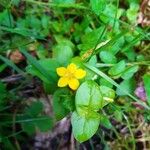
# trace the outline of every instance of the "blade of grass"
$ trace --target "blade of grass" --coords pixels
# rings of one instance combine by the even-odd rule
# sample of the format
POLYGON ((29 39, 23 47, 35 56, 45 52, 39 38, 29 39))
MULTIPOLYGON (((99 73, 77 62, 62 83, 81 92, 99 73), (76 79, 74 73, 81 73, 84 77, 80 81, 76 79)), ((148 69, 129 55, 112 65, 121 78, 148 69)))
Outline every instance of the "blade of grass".
POLYGON ((20 119, 19 121, 19 119, 14 122, 13 120, 11 121, 6 121, 0 122, 0 125, 3 125, 17 123, 28 123, 36 121, 40 121, 49 119, 49 117, 45 116, 36 118, 20 119))
MULTIPOLYGON (((33 0, 26 0, 26 2, 37 5, 44 7, 42 6, 46 7, 57 8, 55 7, 60 8, 71 8, 84 10, 88 11, 86 12, 89 13, 95 16, 95 12, 94 14, 93 11, 91 9, 87 7, 82 5, 82 3, 80 4, 59 4, 51 3, 41 2, 33 0)), ((141 34, 148 39, 150 39, 150 36, 147 36, 147 35, 145 30, 141 30, 139 27, 135 27, 134 31, 135 30, 141 34)), ((126 22, 116 18, 116 21, 118 21, 128 27, 128 29, 130 29, 134 28, 133 26, 126 22)), ((114 19, 114 17, 110 16, 107 15, 102 12, 99 14, 105 17, 108 17, 112 19, 114 19)))
POLYGON ((4 31, 17 34, 27 37, 34 37, 36 39, 43 40, 47 41, 46 40, 44 37, 38 36, 31 32, 33 31, 25 29, 17 28, 12 28, 1 26, 0 25, 0 29, 4 31))
POLYGON ((44 77, 48 79, 50 83, 53 83, 53 80, 52 82, 53 78, 54 77, 50 76, 50 75, 38 62, 35 57, 34 57, 28 53, 25 49, 21 48, 20 49, 21 53, 23 53, 31 65, 37 69, 43 76, 46 76, 44 77))
POLYGON ((99 53, 102 48, 106 48, 112 44, 116 42, 117 42, 117 40, 126 34, 127 34, 128 31, 126 30, 122 32, 117 35, 104 45, 97 49, 96 49, 94 54, 95 54, 99 53))
POLYGON ((135 147, 135 140, 134 135, 132 131, 130 122, 129 121, 127 116, 123 113, 123 115, 127 123, 127 126, 130 132, 132 140, 133 148, 133 150, 137 149, 135 147))
POLYGON ((104 73, 96 68, 92 66, 90 66, 90 65, 85 63, 84 66, 85 64, 85 68, 86 67, 92 71, 96 74, 107 80, 109 82, 118 88, 128 96, 133 99, 133 100, 137 102, 145 108, 149 110, 150 110, 150 107, 143 102, 142 102, 138 99, 129 93, 117 83, 112 79, 104 73))
POLYGON ((2 49, 0 49, 1 52, 4 51, 10 50, 11 48, 11 50, 16 49, 19 47, 24 47, 35 42, 35 40, 32 41, 18 46, 12 46, 8 48, 4 49, 6 48, 2 49))
POLYGON ((1 55, 0 56, 0 60, 1 60, 7 65, 11 67, 17 72, 20 74, 25 75, 24 71, 23 71, 18 67, 10 60, 6 58, 1 55))
POLYGON ((83 11, 83 9, 87 10, 88 8, 84 6, 80 5, 83 3, 79 4, 80 3, 76 4, 66 4, 64 3, 58 4, 51 2, 48 3, 44 2, 37 1, 33 0, 22 0, 27 2, 30 3, 35 4, 40 6, 44 6, 56 8, 56 7, 59 8, 69 8, 82 9, 83 11))
POLYGON ((85 61, 89 61, 89 59, 94 55, 94 51, 95 51, 103 36, 106 32, 108 26, 108 22, 104 27, 104 29, 103 29, 101 34, 100 35, 98 40, 92 52, 92 53, 88 59, 88 60, 85 61))
POLYGON ((116 21, 117 17, 117 15, 119 7, 119 0, 117 0, 116 9, 114 20, 113 26, 113 30, 114 30, 116 23, 117 19, 116 21))

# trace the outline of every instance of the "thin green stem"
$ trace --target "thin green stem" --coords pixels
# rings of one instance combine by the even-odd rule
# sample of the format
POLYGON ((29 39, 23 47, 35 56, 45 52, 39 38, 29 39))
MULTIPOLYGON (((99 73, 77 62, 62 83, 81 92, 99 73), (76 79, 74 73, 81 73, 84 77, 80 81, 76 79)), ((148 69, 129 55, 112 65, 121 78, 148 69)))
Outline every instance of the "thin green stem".
POLYGON ((122 86, 121 86, 116 82, 108 76, 106 74, 95 67, 91 66, 90 65, 85 63, 85 65, 84 63, 85 67, 92 71, 94 73, 100 76, 105 79, 116 87, 120 89, 121 91, 122 89, 122 93, 123 92, 132 99, 137 102, 145 108, 145 109, 150 110, 150 107, 146 104, 140 100, 138 99, 134 96, 129 93, 126 89, 122 88, 122 86))
POLYGON ((47 7, 48 6, 49 7, 64 8, 73 8, 77 9, 88 10, 88 8, 84 6, 83 6, 80 4, 66 4, 64 3, 58 4, 50 2, 48 3, 38 1, 32 0, 23 0, 30 3, 35 4, 42 6, 46 6, 47 7))
MULTIPOLYGON (((150 65, 150 61, 142 61, 140 62, 133 62, 125 64, 128 66, 143 65, 148 66, 150 65)), ((106 67, 111 67, 115 65, 116 64, 109 64, 101 63, 97 63, 96 66, 97 68, 106 67)))
POLYGON ((133 146, 133 150, 135 150, 135 140, 134 135, 132 131, 130 123, 126 115, 124 113, 123 115, 127 123, 127 126, 130 132, 132 140, 133 146))

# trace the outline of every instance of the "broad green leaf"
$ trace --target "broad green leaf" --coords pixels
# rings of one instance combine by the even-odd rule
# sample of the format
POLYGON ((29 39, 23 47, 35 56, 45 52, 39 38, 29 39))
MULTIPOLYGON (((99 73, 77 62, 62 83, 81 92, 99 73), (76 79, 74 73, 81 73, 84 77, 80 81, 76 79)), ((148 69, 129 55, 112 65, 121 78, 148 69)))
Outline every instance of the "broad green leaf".
POLYGON ((82 44, 78 45, 78 47, 80 50, 85 52, 86 51, 91 49, 95 47, 98 42, 99 39, 101 34, 102 34, 102 33, 104 29, 104 27, 100 27, 100 28, 95 29, 85 34, 81 37, 82 44))
POLYGON ((91 57, 88 63, 93 66, 96 66, 97 60, 97 59, 96 55, 95 55, 91 57))
MULTIPOLYGON (((44 115, 45 119, 41 121, 38 120, 34 121, 34 122, 38 128, 39 128, 41 132, 45 132, 51 129, 53 125, 52 117, 51 119, 49 116, 45 116, 44 115)), ((41 116, 37 118, 41 119, 39 118, 42 117, 41 118, 44 116, 41 116)))
MULTIPOLYGON (((110 3, 109 5, 108 3, 100 16, 100 18, 103 22, 108 23, 108 21, 110 25, 113 26, 115 18, 115 14, 117 10, 117 14, 116 19, 119 19, 122 15, 124 11, 123 9, 119 8, 119 9, 115 7, 117 6, 115 6, 110 3)), ((119 23, 120 22, 116 21, 116 26, 119 27, 119 23)))
POLYGON ((77 141, 78 140, 79 142, 83 142, 91 138, 96 132, 99 126, 100 120, 100 115, 98 113, 94 112, 92 114, 90 117, 85 115, 86 116, 83 116, 79 115, 76 111, 72 114, 71 121, 73 128, 73 133, 77 141))
POLYGON ((38 77, 43 81, 47 83, 53 84, 54 82, 55 84, 58 79, 56 71, 56 68, 60 66, 59 65, 58 62, 54 59, 41 59, 43 60, 36 61, 37 65, 37 67, 33 66, 33 64, 27 66, 26 71, 27 69, 27 72, 33 75, 38 77), (46 73, 46 74, 40 70, 40 66, 38 69, 38 64, 43 68, 46 73), (46 76, 49 75, 49 77, 46 76))
POLYGON ((23 116, 25 117, 21 119, 23 120, 17 120, 18 123, 19 121, 22 125, 23 130, 29 134, 33 134, 36 130, 38 128, 41 132, 45 132, 51 129, 53 124, 52 118, 51 118, 48 116, 36 116, 35 118, 27 116, 23 116))
POLYGON ((33 117, 38 115, 42 112, 43 108, 43 104, 41 102, 37 101, 36 102, 32 102, 32 104, 25 110, 25 114, 30 116, 34 116, 33 117))
POLYGON ((44 132, 49 130, 50 129, 51 129, 53 123, 52 122, 52 118, 49 118, 51 117, 41 115, 43 108, 43 104, 41 102, 37 101, 36 102, 32 102, 30 106, 26 110, 25 108, 24 116, 21 116, 17 118, 17 122, 21 123, 22 125, 23 130, 29 134, 29 135, 33 135, 31 134, 35 133, 37 127, 40 131, 44 132))
POLYGON ((148 102, 150 105, 150 74, 145 74, 143 77, 144 85, 145 89, 148 102))
POLYGON ((108 73, 113 77, 117 77, 117 78, 121 76, 121 73, 125 70, 126 64, 124 60, 121 61, 116 64, 111 68, 110 69, 108 73))
POLYGON ((134 74, 138 71, 139 67, 137 66, 130 66, 132 67, 128 67, 124 72, 121 77, 124 79, 128 79, 133 77, 134 74))
POLYGON ((115 97, 115 91, 112 89, 106 86, 100 86, 100 90, 102 94, 103 100, 102 102, 101 100, 101 103, 102 107, 103 107, 109 103, 113 102, 115 97))
POLYGON ((95 14, 100 15, 100 14, 105 8, 106 4, 106 0, 90 0, 90 2, 92 9, 93 10, 95 14))
POLYGON ((67 65, 73 56, 73 53, 72 48, 64 43, 63 43, 56 45, 53 49, 53 58, 54 58, 62 65, 67 65))
POLYGON ((35 124, 32 122, 28 123, 22 123, 22 127, 23 131, 29 134, 29 135, 33 135, 35 132, 35 124))
POLYGON ((99 86, 94 81, 90 80, 88 81, 86 81, 83 83, 81 85, 78 89, 76 93, 75 100, 76 109, 79 115, 89 115, 90 117, 90 113, 95 111, 95 112, 99 110, 101 108, 102 108, 101 104, 102 98, 102 94, 101 94, 99 86))
POLYGON ((117 62, 117 60, 113 53, 112 53, 108 51, 101 51, 99 57, 100 55, 100 57, 102 61, 102 62, 107 63, 113 64, 117 62))
POLYGON ((130 4, 130 8, 128 9, 126 13, 127 13, 127 18, 128 18, 130 22, 135 23, 138 15, 139 8, 139 4, 134 2, 131 2, 130 4))
POLYGON ((98 69, 92 66, 90 66, 90 65, 85 63, 84 65, 94 73, 105 79, 119 89, 126 95, 133 99, 133 100, 137 102, 145 108, 145 109, 150 110, 150 107, 146 104, 144 102, 140 102, 142 101, 138 99, 127 91, 126 89, 122 88, 122 86, 121 86, 107 75, 98 69))
POLYGON ((66 38, 60 35, 54 35, 55 39, 58 44, 61 44, 66 45, 73 49, 75 46, 71 41, 72 40, 69 40, 66 38))
POLYGON ((69 112, 73 110, 74 106, 74 102, 71 95, 70 90, 66 88, 60 88, 62 89, 58 89, 57 92, 56 90, 53 96, 53 109, 56 119, 59 120, 65 117, 69 112))
POLYGON ((113 86, 113 84, 112 84, 105 79, 104 78, 100 78, 99 82, 101 86, 106 86, 110 88, 114 87, 113 86))
MULTIPOLYGON (((135 80, 132 78, 130 78, 130 79, 122 81, 120 84, 121 88, 128 92, 128 93, 132 94, 134 92, 135 86, 135 80)), ((121 96, 125 96, 126 95, 123 91, 118 88, 117 89, 116 91, 117 95, 121 96)))

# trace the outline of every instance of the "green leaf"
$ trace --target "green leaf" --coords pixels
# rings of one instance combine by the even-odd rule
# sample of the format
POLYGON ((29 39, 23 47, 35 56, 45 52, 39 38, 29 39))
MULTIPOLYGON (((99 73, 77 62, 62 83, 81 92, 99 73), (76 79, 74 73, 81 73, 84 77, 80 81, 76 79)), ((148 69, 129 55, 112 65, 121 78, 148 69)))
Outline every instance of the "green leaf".
MULTIPOLYGON (((128 93, 132 94, 134 92, 135 86, 135 80, 132 78, 130 78, 130 79, 122 81, 120 84, 121 88, 128 92, 128 93)), ((125 96, 126 94, 120 89, 118 87, 116 91, 117 95, 121 96, 125 96)))
POLYGON ((32 123, 22 123, 22 127, 23 131, 29 134, 29 135, 33 135, 35 132, 35 127, 34 123, 30 122, 32 123))
POLYGON ((62 89, 59 89, 54 93, 53 98, 53 109, 55 116, 57 120, 60 120, 65 117, 68 113, 74 109, 74 102, 73 100, 70 92, 69 89, 65 88, 60 88, 62 89))
POLYGON ((126 14, 127 12, 127 18, 128 18, 130 22, 135 23, 138 15, 139 8, 139 4, 134 2, 131 2, 130 7, 127 11, 126 14))
POLYGON ((100 37, 100 35, 102 35, 104 29, 103 25, 102 27, 95 29, 85 34, 81 37, 82 44, 78 45, 78 47, 80 50, 86 52, 84 51, 90 50, 90 49, 95 47, 96 43, 97 44, 100 37))
POLYGON ((100 53, 100 57, 101 59, 104 63, 108 63, 113 64, 117 62, 117 60, 115 56, 113 55, 114 54, 108 51, 102 51, 100 53))
POLYGON ((100 80, 99 81, 101 86, 106 86, 110 88, 114 87, 113 86, 112 84, 105 79, 104 78, 100 78, 100 80))
MULTIPOLYGON (((38 120, 34 121, 34 122, 39 129, 41 130, 39 131, 45 132, 51 129, 53 124, 52 118, 48 117, 50 116, 45 116, 44 115, 45 119, 41 121, 38 120)), ((42 119, 43 116, 41 116, 42 119)), ((40 120, 40 117, 38 117, 39 118, 40 120)))
POLYGON ((20 122, 22 125, 23 130, 29 134, 29 135, 33 135, 31 134, 35 133, 37 127, 40 131, 44 132, 49 130, 50 129, 51 129, 53 122, 52 124, 52 120, 51 118, 47 116, 43 116, 41 115, 43 108, 43 104, 41 102, 37 101, 36 102, 32 102, 30 106, 26 109, 25 110, 24 115, 18 118, 17 117, 17 122, 20 122))
POLYGON ((115 91, 112 89, 106 86, 100 86, 100 90, 102 94, 103 98, 102 105, 101 103, 102 107, 103 107, 109 103, 114 101, 115 95, 115 91))
POLYGON ((31 60, 32 62, 30 66, 29 64, 26 68, 27 72, 33 75, 38 77, 43 81, 52 85, 55 83, 56 85, 56 81, 58 80, 57 72, 56 74, 56 68, 60 66, 59 65, 58 62, 54 59, 47 59, 37 60, 39 61, 35 60, 34 64, 31 58, 30 62, 31 60), (43 70, 44 68, 44 72, 43 70))
POLYGON ((87 140, 93 136, 96 132, 99 126, 100 120, 100 115, 98 113, 94 112, 92 114, 89 118, 89 116, 87 117, 88 116, 83 116, 79 115, 76 111, 72 114, 71 121, 73 128, 73 133, 77 141, 78 140, 79 142, 83 142, 87 140))
POLYGON ((62 65, 67 65, 73 56, 73 52, 71 47, 68 45, 65 44, 67 43, 63 43, 56 45, 53 49, 53 58, 54 58, 62 65))
POLYGON ((4 71, 3 70, 8 66, 6 64, 2 64, 1 66, 0 64, 0 73, 4 71))
POLYGON ((0 60, 1 60, 7 65, 11 67, 17 72, 23 75, 24 75, 24 72, 18 67, 10 60, 6 58, 1 55, 0 56, 0 60))
POLYGON ((36 130, 37 127, 41 132, 45 132, 51 129, 53 124, 52 118, 51 118, 48 116, 38 116, 35 118, 30 117, 28 116, 24 116, 26 117, 21 120, 18 120, 18 122, 22 122, 22 126, 23 130, 29 134, 29 135, 33 134, 36 130))
POLYGON ((107 116, 103 115, 100 115, 100 124, 106 127, 106 128, 111 129, 112 127, 112 125, 107 116))
POLYGON ((104 23, 108 23, 108 21, 110 25, 113 26, 114 22, 114 21, 116 18, 116 26, 119 27, 119 22, 117 20, 118 19, 122 16, 124 10, 121 8, 118 9, 116 6, 111 3, 108 3, 103 11, 100 16, 100 18, 104 23), (115 14, 117 10, 117 16, 115 17, 115 14))
POLYGON ((94 67, 89 65, 90 64, 84 64, 85 68, 86 67, 94 73, 105 79, 119 89, 128 96, 137 102, 145 108, 145 109, 150 110, 150 107, 143 102, 140 102, 142 101, 138 99, 134 96, 124 89, 116 82, 104 73, 98 69, 94 67))
POLYGON ((116 110, 114 113, 114 117, 118 120, 116 121, 120 121, 121 122, 123 118, 122 111, 120 110, 116 110))
POLYGON ((41 102, 37 101, 38 102, 31 102, 33 103, 29 106, 31 107, 29 107, 25 110, 25 114, 30 116, 34 116, 32 117, 36 116, 42 112, 43 108, 43 104, 41 102))
POLYGON ((150 74, 145 74, 143 77, 144 85, 145 89, 148 102, 150 105, 150 74))
POLYGON ((138 71, 139 67, 136 65, 137 66, 132 66, 127 68, 124 72, 121 77, 124 79, 128 79, 133 77, 134 74, 138 71))
POLYGON ((102 103, 102 94, 101 94, 99 86, 95 82, 91 80, 92 81, 88 80, 90 81, 86 81, 83 83, 81 85, 78 89, 76 93, 75 100, 76 109, 79 115, 89 115, 90 117, 91 113, 91 112, 98 111, 101 107, 102 109, 101 101, 102 103))
MULTIPOLYGON (((5 26, 10 27, 10 20, 11 22, 12 23, 13 23, 14 19, 13 21, 13 17, 9 10, 10 9, 6 9, 2 12, 0 12, 0 25, 1 25, 5 26), (8 18, 8 16, 9 16, 9 17, 8 18)), ((1 2, 1 0, 0 0, 0 4, 1 2)), ((6 4, 5 7, 7 7, 6 4)), ((9 0, 5 0, 7 1, 9 0)), ((3 2, 4 2, 4 1, 3 0, 3 2)), ((11 25, 12 25, 12 24, 11 24, 11 25)))
POLYGON ((90 2, 92 9, 93 10, 95 14, 100 15, 100 14, 105 8, 106 4, 106 0, 90 0, 90 2))
POLYGON ((111 68, 110 69, 108 73, 112 76, 114 77, 118 77, 117 78, 121 76, 121 73, 125 70, 126 64, 124 60, 121 61, 116 64, 111 68))
POLYGON ((97 59, 96 55, 95 55, 91 57, 88 63, 93 66, 96 66, 97 60, 97 59))

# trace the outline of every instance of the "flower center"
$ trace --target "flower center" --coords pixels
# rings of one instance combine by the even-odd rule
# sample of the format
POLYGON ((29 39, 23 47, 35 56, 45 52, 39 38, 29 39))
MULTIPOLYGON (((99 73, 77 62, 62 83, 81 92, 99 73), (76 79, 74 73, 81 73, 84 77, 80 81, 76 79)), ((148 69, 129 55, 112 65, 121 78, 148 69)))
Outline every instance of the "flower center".
POLYGON ((68 72, 65 74, 66 75, 64 76, 70 80, 73 78, 75 78, 74 73, 68 72))

